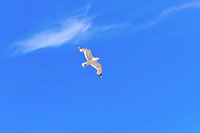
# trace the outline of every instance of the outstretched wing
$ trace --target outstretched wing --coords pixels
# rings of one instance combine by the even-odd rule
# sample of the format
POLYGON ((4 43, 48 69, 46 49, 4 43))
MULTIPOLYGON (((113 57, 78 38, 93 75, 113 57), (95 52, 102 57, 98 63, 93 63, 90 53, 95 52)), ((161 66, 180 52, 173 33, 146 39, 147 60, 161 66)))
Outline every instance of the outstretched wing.
POLYGON ((91 64, 97 71, 98 76, 101 77, 102 77, 102 67, 100 63, 96 62, 95 62, 91 64))
POLYGON ((79 48, 80 52, 84 52, 85 57, 88 61, 89 60, 93 58, 92 53, 90 50, 78 47, 78 50, 79 48))

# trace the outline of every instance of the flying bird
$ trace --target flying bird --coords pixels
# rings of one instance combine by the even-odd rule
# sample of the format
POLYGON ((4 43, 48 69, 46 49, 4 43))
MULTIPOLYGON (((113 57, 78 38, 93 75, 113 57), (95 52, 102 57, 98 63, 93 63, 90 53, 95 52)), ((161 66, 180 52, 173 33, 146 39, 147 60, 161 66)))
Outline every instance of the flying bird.
POLYGON ((78 47, 78 48, 80 52, 84 52, 85 57, 87 60, 87 62, 83 63, 82 64, 83 67, 86 67, 88 65, 92 65, 97 71, 97 75, 100 77, 102 77, 102 68, 101 64, 96 61, 100 60, 100 58, 95 58, 92 56, 92 52, 88 49, 78 47))

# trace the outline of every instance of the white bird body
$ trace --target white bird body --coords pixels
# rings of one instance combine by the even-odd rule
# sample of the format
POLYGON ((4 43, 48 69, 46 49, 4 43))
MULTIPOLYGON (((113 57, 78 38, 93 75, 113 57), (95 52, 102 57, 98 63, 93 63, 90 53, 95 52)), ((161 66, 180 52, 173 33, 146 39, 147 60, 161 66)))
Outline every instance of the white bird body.
POLYGON ((84 52, 85 57, 87 60, 87 62, 83 63, 82 64, 83 67, 86 67, 88 65, 92 65, 97 71, 98 76, 101 77, 102 77, 102 68, 101 63, 100 65, 97 61, 101 58, 94 58, 92 55, 91 51, 90 50, 78 47, 78 50, 79 48, 80 52, 84 52))
POLYGON ((85 66, 94 64, 95 62, 99 60, 99 58, 93 58, 84 63, 82 63, 82 66, 85 67, 85 66))

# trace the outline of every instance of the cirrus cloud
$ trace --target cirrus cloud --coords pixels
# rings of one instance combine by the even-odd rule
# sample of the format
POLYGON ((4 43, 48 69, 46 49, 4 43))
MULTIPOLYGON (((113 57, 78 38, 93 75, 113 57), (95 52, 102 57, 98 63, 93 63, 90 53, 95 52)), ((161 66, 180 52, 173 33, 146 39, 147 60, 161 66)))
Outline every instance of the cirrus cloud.
POLYGON ((75 42, 76 44, 83 40, 89 36, 91 37, 91 34, 96 34, 93 32, 97 32, 102 31, 102 32, 113 29, 119 27, 123 24, 114 24, 99 26, 93 26, 92 24, 95 18, 89 17, 87 15, 91 7, 91 2, 90 0, 86 7, 79 9, 78 11, 83 13, 79 13, 65 19, 60 21, 54 25, 49 26, 48 28, 40 31, 27 38, 13 44, 11 48, 14 48, 15 53, 26 53, 40 49, 50 47, 57 47, 66 44, 73 43, 75 42))
POLYGON ((186 3, 180 5, 169 8, 163 11, 152 21, 147 25, 150 26, 158 22, 163 18, 169 14, 176 12, 182 11, 187 9, 196 8, 200 8, 200 1, 196 1, 192 2, 186 3))
POLYGON ((16 46, 18 51, 25 53, 39 49, 49 47, 56 47, 68 42, 72 40, 77 36, 81 34, 83 34, 88 31, 88 30, 91 26, 92 23, 91 20, 87 19, 82 19, 70 18, 61 22, 57 27, 57 28, 45 30, 33 35, 31 37, 21 41, 14 44, 14 46, 16 46))

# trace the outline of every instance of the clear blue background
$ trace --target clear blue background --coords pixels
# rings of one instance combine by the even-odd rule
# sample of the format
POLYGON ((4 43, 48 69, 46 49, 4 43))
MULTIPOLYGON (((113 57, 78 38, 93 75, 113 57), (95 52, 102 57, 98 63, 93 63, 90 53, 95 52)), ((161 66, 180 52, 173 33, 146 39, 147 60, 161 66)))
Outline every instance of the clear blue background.
POLYGON ((85 41, 77 45, 68 44, 55 48, 47 48, 16 56, 12 56, 11 45, 26 36, 42 29, 45 25, 64 18, 65 14, 70 14, 82 8, 88 4, 87 0, 17 0, 0 1, 0 14, 1 18, 0 25, 0 133, 200 133, 200 127, 200 59, 200 8, 183 10, 170 14, 164 17, 158 22, 148 27, 144 27, 157 17, 163 11, 171 7, 177 6, 192 1, 186 0, 142 0, 138 1, 122 0, 91 1, 92 5, 88 13, 89 16, 94 16, 93 25, 127 24, 127 26, 94 35, 85 41), (99 62, 103 64, 103 78, 99 78, 96 74, 96 70, 89 66, 84 69, 81 65, 85 60, 84 55, 77 50, 78 45, 92 50, 94 56, 102 58, 99 62))

